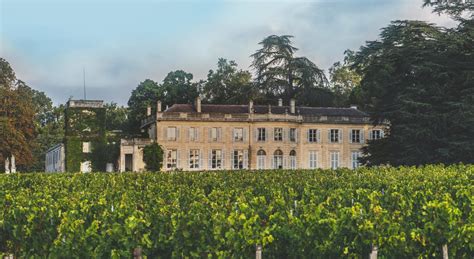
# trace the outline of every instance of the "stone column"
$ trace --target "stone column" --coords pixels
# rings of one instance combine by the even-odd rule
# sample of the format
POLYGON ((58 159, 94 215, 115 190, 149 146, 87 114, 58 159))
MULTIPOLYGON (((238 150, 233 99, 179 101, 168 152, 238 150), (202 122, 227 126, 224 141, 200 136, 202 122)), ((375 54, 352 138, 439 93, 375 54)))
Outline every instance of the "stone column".
POLYGON ((13 154, 11 157, 11 162, 10 160, 11 164, 11 173, 16 173, 16 168, 15 157, 13 154))

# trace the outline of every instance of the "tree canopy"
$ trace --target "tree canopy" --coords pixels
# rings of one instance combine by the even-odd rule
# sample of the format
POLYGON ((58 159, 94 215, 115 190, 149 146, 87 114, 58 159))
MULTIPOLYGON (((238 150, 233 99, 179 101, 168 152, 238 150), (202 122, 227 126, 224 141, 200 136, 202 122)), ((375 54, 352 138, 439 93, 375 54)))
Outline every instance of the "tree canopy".
POLYGON ((361 81, 362 105, 371 115, 377 125, 388 120, 390 126, 384 139, 370 142, 364 153, 368 155, 364 160, 370 164, 415 165, 431 163, 454 163, 461 162, 474 163, 474 90, 473 25, 463 23, 456 29, 444 29, 425 22, 415 21, 395 21, 381 31, 381 40, 368 42, 356 55, 354 67, 363 77, 361 81))

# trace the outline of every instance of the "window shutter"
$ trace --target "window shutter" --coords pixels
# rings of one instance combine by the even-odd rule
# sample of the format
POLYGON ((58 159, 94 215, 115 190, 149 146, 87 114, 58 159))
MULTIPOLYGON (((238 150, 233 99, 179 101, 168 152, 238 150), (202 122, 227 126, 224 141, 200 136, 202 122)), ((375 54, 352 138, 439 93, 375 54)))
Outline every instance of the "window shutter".
POLYGON ((243 165, 244 169, 248 169, 249 168, 248 163, 248 150, 244 150, 243 165))
POLYGON ((288 160, 287 162, 288 158, 289 157, 285 156, 283 158, 283 169, 287 169, 288 167, 288 160))
POLYGON ((317 142, 320 143, 321 143, 321 135, 320 137, 321 133, 320 135, 321 131, 322 130, 318 129, 316 131, 317 138, 317 142))
POLYGON ((380 137, 383 138, 384 138, 384 130, 380 130, 380 137))
POLYGON ((246 128, 244 128, 243 131, 243 141, 246 142, 249 140, 247 138, 248 132, 247 133, 248 129, 246 128))
POLYGON ((176 127, 176 141, 179 141, 180 139, 180 127, 176 127))
POLYGON ((235 128, 232 128, 232 142, 235 142, 235 128))
POLYGON ((257 143, 258 139, 258 128, 255 128, 254 133, 254 139, 257 143))
POLYGON ((306 132, 306 143, 310 142, 310 129, 307 129, 306 132))
POLYGON ((230 167, 232 169, 234 169, 234 150, 231 150, 230 159, 230 164, 231 162, 230 167))
POLYGON ((295 129, 295 141, 297 144, 298 140, 298 129, 295 129))
POLYGON ((273 156, 270 156, 271 161, 272 169, 275 169, 275 160, 273 156))
POLYGON ((210 171, 212 168, 212 150, 209 150, 208 155, 208 165, 207 167, 210 171))
POLYGON ((177 159, 176 164, 176 168, 180 168, 181 164, 180 156, 180 152, 178 149, 176 152, 176 161, 177 159))
POLYGON ((212 128, 208 127, 206 127, 206 129, 208 133, 208 142, 212 142, 212 128))
POLYGON ((343 142, 343 129, 339 129, 338 132, 339 135, 338 142, 341 143, 343 142))
POLYGON ((225 165, 226 159, 225 150, 222 150, 221 157, 222 155, 221 167, 222 169, 226 169, 225 165))
POLYGON ((220 142, 221 142, 222 138, 221 140, 222 132, 222 128, 218 128, 217 131, 217 141, 220 142))
POLYGON ((328 140, 330 144, 331 142, 331 129, 328 129, 328 140))
POLYGON ((365 143, 364 129, 361 129, 360 134, 360 139, 361 143, 365 143))
POLYGON ((353 143, 352 139, 354 134, 354 130, 350 129, 349 132, 348 136, 349 138, 349 143, 353 143))
POLYGON ((200 140, 199 135, 199 128, 195 127, 197 128, 194 128, 195 132, 194 131, 195 135, 195 142, 199 142, 199 138, 200 140))
POLYGON ((163 129, 163 140, 168 140, 168 135, 167 132, 168 134, 167 129, 169 128, 165 127, 163 129))
POLYGON ((203 168, 203 159, 202 157, 203 153, 200 148, 199 153, 199 169, 202 170, 203 168))
POLYGON ((269 129, 267 128, 265 128, 265 141, 269 141, 269 129))

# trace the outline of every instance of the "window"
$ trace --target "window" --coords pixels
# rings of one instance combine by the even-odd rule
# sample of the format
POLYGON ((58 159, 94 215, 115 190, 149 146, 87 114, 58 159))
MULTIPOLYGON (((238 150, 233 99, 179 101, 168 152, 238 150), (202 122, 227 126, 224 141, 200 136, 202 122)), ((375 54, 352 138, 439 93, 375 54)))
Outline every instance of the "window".
POLYGON ((329 134, 329 139, 331 143, 336 143, 340 142, 340 130, 338 129, 330 129, 329 134))
POLYGON ((295 165, 297 164, 296 157, 296 152, 297 151, 294 150, 290 151, 289 155, 290 157, 290 169, 296 169, 297 166, 295 165))
POLYGON ((210 129, 210 141, 215 142, 219 141, 221 137, 221 128, 220 128, 215 127, 210 129))
POLYGON ((308 142, 310 142, 314 143, 318 142, 318 133, 317 129, 309 129, 308 132, 308 142))
POLYGON ((296 142, 296 128, 290 128, 289 131, 289 141, 292 142, 296 142))
POLYGON ((90 146, 91 146, 90 142, 82 142, 82 149, 83 153, 90 153, 91 151, 90 146))
POLYGON ((168 150, 166 154, 166 167, 169 169, 173 169, 177 168, 177 159, 178 161, 177 154, 177 150, 168 150))
POLYGON ((257 153, 257 169, 259 169, 260 170, 265 169, 266 153, 264 150, 259 150, 257 153))
POLYGON ((210 162, 210 168, 213 169, 222 169, 222 163, 223 155, 222 150, 213 150, 211 151, 210 162))
POLYGON ((167 130, 167 137, 168 141, 176 141, 177 137, 177 128, 175 127, 168 127, 167 130))
POLYGON ((310 169, 314 169, 317 168, 317 151, 309 151, 309 167, 310 169))
POLYGON ((197 141, 198 135, 198 133, 197 128, 193 127, 189 128, 189 141, 197 141))
POLYGON ((382 130, 372 130, 370 135, 370 139, 372 140, 376 140, 382 138, 383 136, 382 130))
POLYGON ((258 128, 257 131, 257 141, 266 141, 266 129, 264 128, 258 128))
POLYGON ((332 151, 334 152, 330 152, 330 159, 331 169, 335 169, 339 168, 339 152, 337 151, 332 151))
POLYGON ((274 128, 274 141, 283 141, 283 128, 274 128))
POLYGON ((235 128, 233 131, 233 140, 237 142, 239 142, 243 141, 243 128, 235 128))
POLYGON ((356 129, 352 129, 351 131, 350 138, 351 143, 361 143, 362 141, 362 137, 361 130, 356 129))
POLYGON ((361 152, 357 151, 353 151, 351 154, 351 163, 352 169, 355 169, 361 166, 360 165, 359 159, 361 156, 361 152))
POLYGON ((233 155, 233 169, 243 169, 244 167, 244 151, 242 150, 234 150, 233 155))
POLYGON ((273 161, 273 168, 276 169, 282 169, 283 167, 283 152, 279 149, 274 152, 273 161))
POLYGON ((201 166, 199 166, 200 162, 200 151, 197 149, 191 149, 189 153, 189 168, 192 169, 197 169, 201 166))

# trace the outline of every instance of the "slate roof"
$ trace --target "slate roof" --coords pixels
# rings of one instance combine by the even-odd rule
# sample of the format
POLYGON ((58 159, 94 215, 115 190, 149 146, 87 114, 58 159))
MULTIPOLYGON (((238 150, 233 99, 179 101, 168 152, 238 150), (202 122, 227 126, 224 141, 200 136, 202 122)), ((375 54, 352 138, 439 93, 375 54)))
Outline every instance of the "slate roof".
MULTIPOLYGON (((370 116, 366 113, 357 109, 351 108, 320 107, 312 107, 296 106, 296 114, 307 116, 336 116, 359 117, 367 117, 370 116)), ((201 113, 212 113, 235 114, 244 114, 248 113, 248 105, 221 105, 201 104, 201 113)), ((163 112, 166 113, 178 112, 187 113, 195 113, 197 112, 193 104, 174 104, 163 112)), ((290 113, 290 106, 271 106, 271 110, 272 114, 285 114, 286 112, 290 113)), ((254 113, 259 114, 264 114, 268 113, 269 106, 265 105, 254 105, 254 113)))

